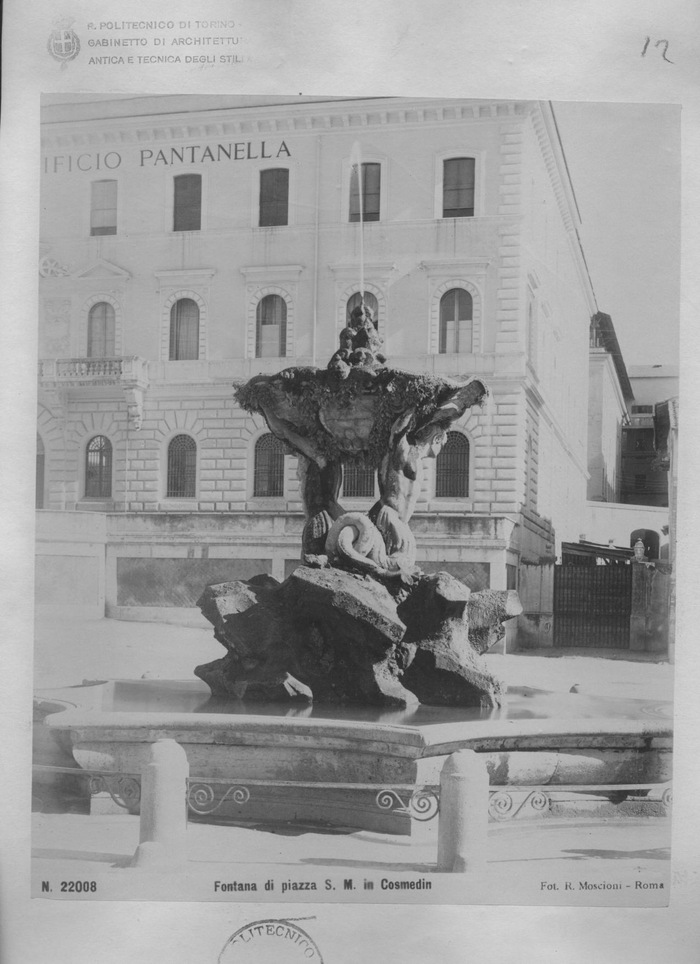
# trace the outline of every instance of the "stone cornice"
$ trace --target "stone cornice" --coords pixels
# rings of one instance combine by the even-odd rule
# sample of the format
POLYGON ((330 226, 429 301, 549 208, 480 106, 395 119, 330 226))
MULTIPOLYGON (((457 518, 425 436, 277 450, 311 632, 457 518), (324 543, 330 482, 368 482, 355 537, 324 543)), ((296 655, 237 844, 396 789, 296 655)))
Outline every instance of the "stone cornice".
POLYGON ((186 280, 196 283, 201 283, 210 281, 216 273, 216 268, 203 268, 193 269, 183 269, 157 270, 153 272, 154 276, 160 281, 161 285, 166 284, 178 284, 182 283, 186 280))
POLYGON ((553 112, 550 104, 546 102, 539 102, 530 115, 533 127, 566 232, 568 236, 576 265, 591 314, 598 310, 594 292, 578 231, 581 222, 577 204, 553 112))
POLYGON ((304 269, 304 265, 292 264, 277 265, 273 264, 255 266, 244 266, 240 268, 240 272, 244 275, 246 282, 250 283, 264 281, 296 281, 304 269))
POLYGON ((67 120, 55 122, 45 121, 42 127, 42 150, 55 152, 108 147, 114 151, 129 145, 139 146, 170 141, 189 142, 196 140, 227 140, 288 135, 292 133, 318 133, 406 125, 415 125, 520 119, 530 112, 532 104, 526 101, 491 101, 378 98, 373 100, 333 101, 310 104, 286 104, 248 108, 229 107, 191 113, 158 115, 67 120))
POLYGON ((462 269, 467 269, 480 274, 485 272, 491 263, 490 259, 478 258, 456 258, 452 259, 447 259, 425 260, 420 262, 419 267, 427 273, 429 277, 438 276, 442 277, 453 272, 458 272, 462 269))

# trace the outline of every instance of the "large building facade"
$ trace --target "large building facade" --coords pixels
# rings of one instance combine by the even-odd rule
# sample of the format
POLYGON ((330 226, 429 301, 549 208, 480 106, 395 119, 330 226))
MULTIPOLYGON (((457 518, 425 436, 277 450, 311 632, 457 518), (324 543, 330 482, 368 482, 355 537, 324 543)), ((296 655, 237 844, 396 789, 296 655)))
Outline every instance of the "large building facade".
MULTIPOLYGON (((82 578, 70 534, 89 526, 88 543, 105 542, 100 591, 111 614, 191 605, 204 583, 266 571, 281 579, 297 563, 303 518, 295 458, 283 454, 261 418, 248 415, 234 402, 231 383, 296 365, 326 366, 361 290, 373 311, 390 366, 457 377, 479 375, 492 391, 491 403, 456 422, 445 450, 430 468, 412 524, 424 569, 449 569, 474 589, 516 587, 519 565, 554 559, 562 541, 579 538, 586 512, 589 324, 597 308, 578 238, 578 214, 552 107, 544 102, 402 99, 304 100, 191 96, 64 102, 45 105, 43 129, 38 448, 39 592, 47 602, 65 600, 82 578), (89 523, 80 510, 101 514, 89 523)), ((361 467, 348 473, 340 501, 348 508, 370 507, 376 482, 361 467)))

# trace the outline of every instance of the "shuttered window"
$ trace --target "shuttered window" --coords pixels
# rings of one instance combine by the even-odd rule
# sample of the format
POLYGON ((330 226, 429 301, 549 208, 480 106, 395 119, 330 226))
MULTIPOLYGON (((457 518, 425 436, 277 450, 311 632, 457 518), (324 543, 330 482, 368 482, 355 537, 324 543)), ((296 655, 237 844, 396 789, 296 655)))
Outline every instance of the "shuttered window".
POLYGON ((106 499, 111 498, 112 490, 112 445, 108 438, 100 435, 93 438, 88 444, 86 450, 85 473, 85 497, 90 498, 99 498, 106 499))
POLYGON ((436 460, 436 497, 451 498, 469 498, 469 440, 459 432, 448 432, 446 442, 436 460))
POLYGON ((194 498, 196 494, 196 458, 197 454, 196 443, 190 436, 182 434, 174 437, 169 443, 167 457, 167 479, 166 498, 194 498))
POLYGON ((260 207, 259 226, 265 226, 288 225, 289 179, 289 170, 284 168, 260 171, 260 207))
POLYGON ((117 180, 101 180, 92 182, 91 187, 91 201, 90 230, 91 236, 113 235, 117 233, 117 180))
POLYGON ((358 170, 358 165, 354 165, 351 170, 349 222, 368 221, 378 221, 380 217, 380 201, 381 167, 380 163, 362 163, 361 168, 362 193, 360 197, 360 178, 358 170))
POLYGON ((473 336, 473 302, 471 294, 462 288, 454 288, 445 293, 440 300, 439 331, 439 353, 448 353, 471 352, 473 336))
POLYGON ((254 484, 253 493, 254 497, 284 497, 284 450, 281 442, 271 434, 265 434, 258 439, 255 446, 254 461, 254 484))
POLYGON ((202 175, 189 174, 176 176, 174 180, 174 208, 173 231, 200 231, 201 225, 202 175))
POLYGON ((193 299, 183 298, 173 304, 170 314, 170 333, 169 360, 196 360, 199 356, 199 328, 200 316, 199 307, 193 299))
POLYGON ((106 302, 99 302, 91 307, 88 317, 87 357, 95 358, 113 357, 115 353, 115 314, 113 306, 106 302))
POLYGON ((451 158, 443 162, 443 217, 447 218, 470 217, 474 215, 475 158, 451 158))
POLYGON ((284 298, 278 295, 267 295, 258 303, 256 311, 256 357, 284 357, 286 353, 286 343, 287 333, 286 329, 287 313, 287 306, 284 298))

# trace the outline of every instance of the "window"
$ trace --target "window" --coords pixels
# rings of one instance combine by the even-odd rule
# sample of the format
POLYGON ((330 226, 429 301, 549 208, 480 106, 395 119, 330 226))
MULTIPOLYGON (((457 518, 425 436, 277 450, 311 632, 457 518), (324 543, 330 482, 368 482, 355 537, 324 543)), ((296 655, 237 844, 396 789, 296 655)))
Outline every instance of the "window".
POLYGON ((199 231, 201 227, 201 215, 202 179, 200 175, 189 175, 178 175, 174 179, 174 208, 173 231, 199 231))
POLYGON ((85 474, 85 498, 93 498, 110 499, 112 492, 112 444, 106 436, 96 436, 88 444, 86 451, 85 474))
POLYGON ((443 218, 470 217, 474 215, 475 174, 475 159, 461 157, 443 161, 443 218))
POLYGON ((92 182, 91 189, 91 201, 90 232, 91 236, 113 235, 117 233, 117 180, 101 180, 92 182))
POLYGON ((375 494, 375 470, 360 463, 353 462, 343 466, 343 496, 347 498, 373 498, 375 494))
POLYGON ((471 294, 462 288, 453 288, 446 292, 440 300, 439 335, 439 353, 445 353, 472 352, 473 326, 473 302, 471 294))
MULTIPOLYGON (((377 298, 370 292, 364 291, 364 300, 365 306, 371 310, 375 328, 378 328, 378 305, 377 298)), ((346 325, 350 324, 352 312, 356 307, 360 306, 362 300, 360 292, 355 292, 349 299, 347 303, 346 314, 346 325)))
POLYGON ((349 222, 370 221, 378 221, 380 217, 380 199, 381 167, 380 163, 362 163, 361 168, 362 189, 360 194, 360 179, 358 175, 358 165, 353 165, 351 172, 350 189, 349 222))
POLYGON ((38 510, 44 507, 45 466, 45 451, 43 441, 37 433, 36 452, 36 487, 35 506, 38 510))
POLYGON ((199 356, 199 308, 195 301, 184 297, 173 304, 170 314, 170 339, 169 360, 197 360, 199 356))
POLYGON ((88 320, 87 356, 93 358, 113 357, 115 353, 115 314, 113 306, 106 302, 100 302, 93 305, 89 311, 88 320))
POLYGON ((256 311, 256 357, 284 357, 286 353, 286 334, 287 306, 284 298, 278 295, 267 295, 258 303, 256 311))
POLYGON ((469 443, 466 437, 458 432, 448 432, 446 442, 436 460, 436 488, 435 493, 437 498, 469 498, 469 443))
POLYGON ((260 171, 260 202, 259 225, 264 226, 288 225, 289 174, 289 170, 284 168, 260 171))
POLYGON ((258 439, 255 446, 254 461, 254 476, 253 497, 284 497, 284 449, 282 444, 273 434, 265 434, 258 439))
POLYGON ((196 443, 189 435, 176 435, 169 443, 167 457, 167 479, 166 498, 194 498, 196 494, 196 443))

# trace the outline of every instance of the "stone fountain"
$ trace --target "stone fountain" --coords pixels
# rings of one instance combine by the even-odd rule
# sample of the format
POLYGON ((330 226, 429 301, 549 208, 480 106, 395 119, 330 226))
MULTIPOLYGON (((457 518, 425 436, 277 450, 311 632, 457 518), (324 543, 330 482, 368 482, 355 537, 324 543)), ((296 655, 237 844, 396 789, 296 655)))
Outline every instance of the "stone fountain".
POLYGON ((41 751, 64 781, 72 761, 113 790, 116 779, 123 807, 138 813, 140 788, 136 778, 150 762, 153 743, 167 737, 184 748, 190 770, 188 801, 193 814, 266 828, 281 826, 411 833, 411 816, 435 814, 441 769, 448 755, 468 748, 481 754, 500 805, 512 800, 511 787, 525 788, 528 799, 547 802, 543 789, 571 785, 659 785, 670 779, 670 708, 632 700, 613 700, 506 687, 488 670, 483 654, 503 635, 503 623, 521 610, 516 592, 490 590, 476 594, 446 572, 426 575, 416 563, 416 544, 409 523, 417 501, 426 460, 437 457, 451 424, 487 397, 487 389, 477 378, 460 382, 387 368, 369 310, 360 304, 326 369, 292 367, 272 376, 259 376, 236 388, 237 401, 248 411, 262 413, 271 431, 298 460, 306 519, 299 566, 282 584, 267 576, 207 587, 199 603, 227 654, 195 670, 199 680, 112 680, 39 693, 41 751), (368 513, 345 512, 338 500, 344 467, 354 461, 377 470, 379 498, 368 513))
POLYGON ((503 622, 522 611, 515 591, 488 591, 474 594, 446 571, 426 576, 416 564, 416 541, 409 525, 419 495, 425 462, 438 456, 450 425, 488 396, 487 388, 477 378, 461 382, 388 368, 370 310, 362 303, 355 308, 327 368, 289 368, 273 376, 261 375, 238 387, 235 395, 242 408, 262 415, 287 452, 297 456, 306 523, 302 534, 301 565, 282 585, 269 576, 209 587, 198 603, 228 654, 220 660, 196 668, 195 674, 208 683, 214 696, 269 702, 317 702, 405 707, 413 704, 497 707, 504 689, 479 657, 503 635, 503 622), (377 472, 379 497, 368 513, 346 512, 338 502, 345 464, 356 462, 377 472))

